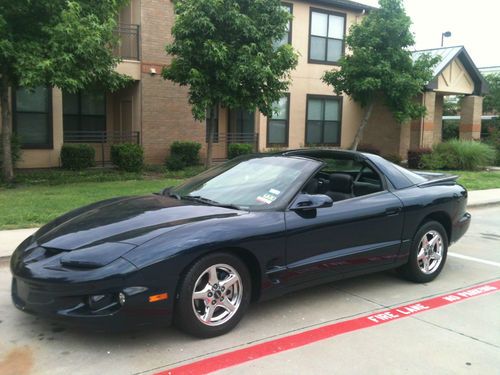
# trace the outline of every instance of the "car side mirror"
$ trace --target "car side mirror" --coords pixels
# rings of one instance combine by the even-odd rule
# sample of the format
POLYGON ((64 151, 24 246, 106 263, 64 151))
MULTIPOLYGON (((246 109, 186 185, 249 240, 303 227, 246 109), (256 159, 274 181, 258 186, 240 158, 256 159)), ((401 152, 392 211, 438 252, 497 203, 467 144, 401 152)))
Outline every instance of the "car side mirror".
POLYGON ((321 208, 326 207, 332 207, 333 201, 329 196, 320 194, 313 195, 302 193, 297 196, 290 209, 293 210, 304 210, 321 208))

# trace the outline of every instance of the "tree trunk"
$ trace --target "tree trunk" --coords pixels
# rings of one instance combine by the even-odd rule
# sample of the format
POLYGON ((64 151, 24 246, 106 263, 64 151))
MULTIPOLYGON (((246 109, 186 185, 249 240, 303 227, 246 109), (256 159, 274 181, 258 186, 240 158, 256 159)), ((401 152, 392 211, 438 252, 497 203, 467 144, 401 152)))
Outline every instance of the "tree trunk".
POLYGON ((368 122, 371 115, 373 109, 374 103, 375 102, 371 101, 365 106, 365 111, 360 125, 358 129, 354 139, 349 149, 354 151, 358 149, 357 148, 362 138, 363 134, 363 132, 368 122))
POLYGON ((12 136, 11 123, 11 115, 9 103, 9 85, 5 76, 1 78, 0 98, 1 114, 2 124, 1 129, 2 141, 1 139, 3 152, 2 172, 3 179, 7 182, 11 182, 14 178, 11 151, 11 140, 12 136))
POLYGON ((206 168, 210 168, 212 166, 213 150, 213 142, 215 126, 215 113, 216 107, 218 111, 218 106, 212 106, 210 109, 210 120, 208 125, 209 129, 208 130, 208 135, 207 150, 206 165, 205 163, 206 168))

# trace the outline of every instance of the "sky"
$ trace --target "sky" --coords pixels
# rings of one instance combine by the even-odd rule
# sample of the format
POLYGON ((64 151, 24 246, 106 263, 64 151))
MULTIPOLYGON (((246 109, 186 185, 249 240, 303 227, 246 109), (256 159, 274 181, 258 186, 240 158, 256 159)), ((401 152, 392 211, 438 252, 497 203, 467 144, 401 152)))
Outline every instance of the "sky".
MULTIPOLYGON (((416 39, 415 49, 424 49, 440 47, 441 41, 441 34, 446 31, 450 31, 452 36, 444 39, 444 46, 464 45, 477 67, 500 66, 500 0, 403 0, 406 11, 413 21, 412 31, 416 39)), ((357 2, 375 6, 379 4, 377 0, 357 0, 357 2)))

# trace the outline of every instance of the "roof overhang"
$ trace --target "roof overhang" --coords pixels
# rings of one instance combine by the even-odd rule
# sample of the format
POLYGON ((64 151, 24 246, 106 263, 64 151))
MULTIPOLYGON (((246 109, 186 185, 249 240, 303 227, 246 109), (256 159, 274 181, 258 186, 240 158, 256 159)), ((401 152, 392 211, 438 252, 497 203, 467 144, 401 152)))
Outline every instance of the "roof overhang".
POLYGON ((413 58, 415 59, 424 54, 428 54, 432 56, 439 56, 441 59, 434 68, 433 77, 426 86, 427 90, 433 91, 438 89, 438 76, 456 59, 461 63, 474 84, 473 95, 483 95, 489 93, 489 85, 463 46, 440 48, 426 50, 422 50, 413 52, 413 58))
POLYGON ((361 12, 366 12, 377 9, 372 6, 348 0, 306 0, 307 3, 319 4, 349 10, 361 12))

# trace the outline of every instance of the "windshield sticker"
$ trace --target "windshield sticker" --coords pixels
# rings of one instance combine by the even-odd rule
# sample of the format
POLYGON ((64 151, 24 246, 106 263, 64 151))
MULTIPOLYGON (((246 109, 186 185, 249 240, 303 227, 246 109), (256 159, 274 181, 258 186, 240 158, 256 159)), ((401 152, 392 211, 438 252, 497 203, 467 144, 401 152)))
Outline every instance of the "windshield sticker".
POLYGON ((264 194, 263 196, 259 196, 255 199, 259 202, 266 203, 266 204, 270 204, 274 201, 275 201, 277 197, 273 195, 268 193, 269 194, 264 194))
POLYGON ((269 190, 269 193, 275 195, 279 195, 280 193, 280 191, 272 188, 269 190))

